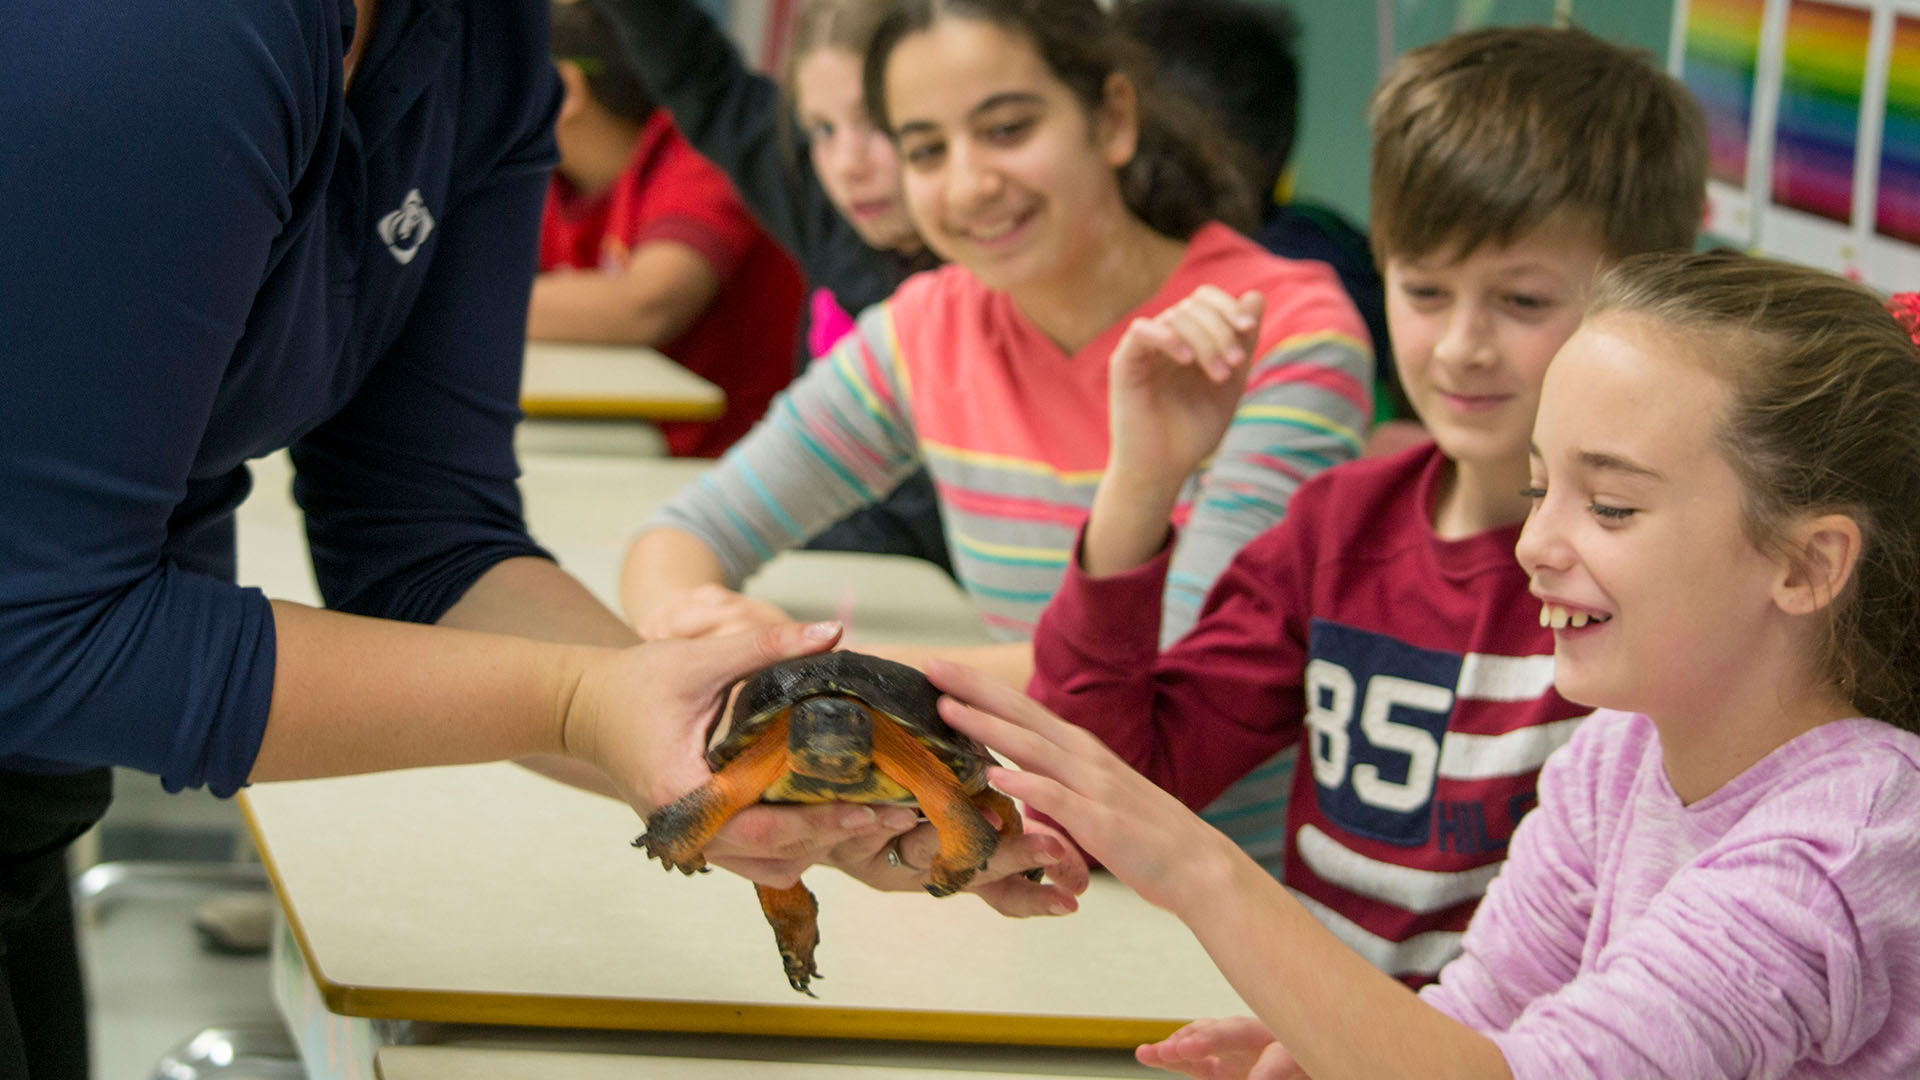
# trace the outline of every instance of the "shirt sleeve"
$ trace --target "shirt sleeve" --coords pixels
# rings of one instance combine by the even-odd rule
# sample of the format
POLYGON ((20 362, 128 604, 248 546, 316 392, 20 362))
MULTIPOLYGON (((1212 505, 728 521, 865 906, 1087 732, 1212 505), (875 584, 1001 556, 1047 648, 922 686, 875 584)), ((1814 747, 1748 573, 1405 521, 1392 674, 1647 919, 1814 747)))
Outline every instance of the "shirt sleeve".
POLYGON ((290 448, 297 471, 294 495, 304 510, 317 579, 329 608, 421 623, 438 620, 489 567, 515 556, 548 557, 528 536, 523 516, 513 438, 538 228, 548 175, 557 158, 549 126, 558 104, 558 83, 544 52, 545 11, 522 5, 524 25, 501 30, 476 19, 468 24, 480 47, 497 48, 481 89, 467 88, 458 161, 486 165, 454 178, 456 195, 433 237, 440 247, 402 331, 348 405, 290 448))
POLYGON ((827 356, 816 362, 771 404, 767 416, 699 480, 669 501, 643 528, 674 527, 702 539, 721 561, 734 588, 777 552, 798 545, 856 509, 880 501, 919 464, 920 453, 902 383, 895 370, 890 303, 864 311, 855 329, 827 356))
POLYGON ((833 206, 805 158, 803 146, 777 84, 746 67, 732 43, 693 0, 592 0, 615 29, 626 55, 692 147, 727 174, 745 204, 769 234, 791 254, 814 286, 829 289, 850 310, 861 310, 888 297, 894 279, 881 271, 876 254, 833 206))
POLYGON ((1594 861, 1594 807, 1589 777, 1596 765, 1588 751, 1591 725, 1582 725, 1569 743, 1549 757, 1539 774, 1539 804, 1523 817, 1511 840, 1508 858, 1480 903, 1462 940, 1462 953, 1441 970, 1436 982, 1420 991, 1423 1000, 1480 1032, 1504 1032, 1530 1003, 1560 990, 1576 977, 1591 924, 1596 893, 1594 861))
POLYGON ((1852 800, 1824 794, 1790 815, 1774 815, 1775 825, 1718 845, 1713 854, 1676 874, 1625 932, 1614 937, 1587 971, 1558 990, 1534 1000, 1506 1030, 1489 1032, 1519 1080, 1577 1075, 1695 1078, 1782 1077, 1808 1062, 1837 1068, 1836 1075, 1910 1075, 1914 1041, 1883 1040, 1874 1049, 1888 1057, 1874 1062, 1856 1056, 1892 1021, 1894 974, 1914 969, 1916 921, 1909 903, 1920 874, 1920 842, 1911 827, 1915 804, 1911 774, 1898 792, 1863 775, 1858 782, 1881 787, 1866 816, 1831 812, 1827 806, 1852 800))
POLYGON ((1036 668, 1028 692, 1042 703, 1098 736, 1124 760, 1193 809, 1202 807, 1260 763, 1297 738, 1303 709, 1302 679, 1308 637, 1295 571, 1304 557, 1297 544, 1298 522, 1291 518, 1244 548, 1221 576, 1192 632, 1162 652, 1156 642, 1161 590, 1170 560, 1166 552, 1132 571, 1095 579, 1072 560, 1061 588, 1042 615, 1034 639, 1036 668))
POLYGON ((1159 641, 1172 643, 1192 627, 1205 596, 1235 553, 1286 515, 1289 498, 1301 483, 1325 468, 1358 457, 1371 411, 1372 356, 1361 319, 1328 270, 1325 281, 1268 297, 1269 313, 1262 336, 1269 344, 1250 373, 1245 393, 1225 436, 1202 476, 1170 564, 1159 641))
POLYGON ((284 5, 241 16, 230 5, 51 5, 13 8, 0 43, 0 141, 10 159, 0 178, 0 365, 0 672, 0 760, 45 773, 116 763, 160 775, 170 788, 206 783, 225 795, 244 777, 257 750, 271 694, 274 642, 270 611, 263 595, 181 567, 166 555, 170 516, 181 501, 232 350, 242 335, 275 238, 288 221, 287 193, 318 150, 327 96, 339 90, 323 44, 340 29, 318 5, 284 5))
POLYGON ((724 287, 733 277, 762 233, 754 218, 742 204, 725 175, 677 139, 672 152, 645 181, 654 189, 646 220, 631 241, 632 249, 655 240, 673 240, 691 247, 705 259, 724 287))

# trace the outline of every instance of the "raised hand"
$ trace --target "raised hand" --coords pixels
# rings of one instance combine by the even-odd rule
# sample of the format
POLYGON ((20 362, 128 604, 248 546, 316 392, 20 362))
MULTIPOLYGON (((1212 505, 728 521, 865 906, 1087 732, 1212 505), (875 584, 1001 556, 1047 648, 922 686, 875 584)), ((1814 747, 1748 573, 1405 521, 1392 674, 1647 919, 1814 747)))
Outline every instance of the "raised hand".
POLYGON ((706 637, 742 633, 762 628, 794 623, 792 617, 775 605, 743 594, 718 584, 703 584, 678 594, 639 624, 638 631, 644 641, 706 637))
POLYGON ((1136 1051, 1136 1057, 1142 1064, 1202 1080, 1289 1080, 1307 1075, 1259 1020, 1250 1016, 1199 1020, 1188 1024, 1160 1042, 1142 1045, 1136 1051))
POLYGON ((1238 406, 1254 356, 1264 308, 1263 294, 1251 291, 1237 298, 1212 285, 1202 285, 1186 298, 1152 318, 1136 319, 1130 324, 1110 359, 1109 387, 1111 438, 1109 469, 1156 475, 1177 486, 1218 446, 1238 406))

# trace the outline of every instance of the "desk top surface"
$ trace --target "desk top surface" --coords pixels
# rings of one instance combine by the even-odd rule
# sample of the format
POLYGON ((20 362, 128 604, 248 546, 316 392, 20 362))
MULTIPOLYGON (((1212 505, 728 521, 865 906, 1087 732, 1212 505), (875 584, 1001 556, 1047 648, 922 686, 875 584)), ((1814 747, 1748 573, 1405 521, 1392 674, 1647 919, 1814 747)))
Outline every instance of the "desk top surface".
MULTIPOLYGON (((971 602, 946 575, 930 565, 907 557, 794 550, 781 554, 748 581, 746 592, 774 603, 798 619, 846 618, 850 645, 866 641, 945 645, 985 643, 988 639, 971 602)), ((634 532, 652 510, 711 466, 709 462, 660 458, 530 453, 521 455, 523 496, 530 531, 578 579, 617 612, 619 566, 634 532)), ((238 512, 239 579, 279 598, 318 603, 298 510, 287 491, 292 473, 285 454, 251 462, 256 490, 238 512)))
POLYGON ((529 416, 620 417, 648 420, 709 420, 720 416, 725 406, 724 390, 653 349, 637 346, 531 341, 526 346, 522 390, 522 408, 529 416))
POLYGON ((1053 1051, 900 1044, 863 1044, 853 1053, 842 1052, 838 1043, 821 1043, 830 1050, 796 1055, 761 1048, 766 1040, 738 1037, 692 1049, 684 1055, 610 1045, 540 1048, 505 1046, 391 1046, 380 1049, 375 1068, 381 1080, 622 1080, 634 1077, 673 1077, 682 1080, 987 1080, 998 1077, 1021 1080, 1064 1080, 1069 1077, 1127 1080, 1167 1074, 1145 1069, 1119 1051, 1053 1051))
POLYGON ((821 904, 818 1000, 791 991, 750 884, 724 871, 690 877, 669 873, 629 846, 641 825, 629 808, 502 763, 252 786, 242 795, 243 809, 325 1002, 343 1015, 448 1022, 1126 1048, 1163 1035, 1183 1019, 1245 1010, 1181 923, 1101 874, 1072 917, 1004 919, 972 895, 936 900, 921 893, 881 894, 826 868, 806 875, 821 904))

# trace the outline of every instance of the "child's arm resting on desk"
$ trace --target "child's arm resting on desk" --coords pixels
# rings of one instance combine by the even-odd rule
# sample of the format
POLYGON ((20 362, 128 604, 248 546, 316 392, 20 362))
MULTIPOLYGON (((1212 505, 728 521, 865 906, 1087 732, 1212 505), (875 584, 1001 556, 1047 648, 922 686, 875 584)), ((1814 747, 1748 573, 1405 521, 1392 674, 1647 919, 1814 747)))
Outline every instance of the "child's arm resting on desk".
POLYGON ((545 272, 534 279, 526 336, 536 340, 595 342, 659 347, 675 340, 705 312, 721 291, 722 277, 704 254, 681 241, 660 238, 640 244, 619 273, 602 273, 590 270, 545 272))
POLYGON ((1026 771, 990 769, 990 782, 1061 824, 1083 848, 1151 903, 1171 911, 1187 923, 1241 996, 1304 1069, 1316 1078, 1400 1076, 1498 1078, 1512 1075, 1494 1042, 1422 1002, 1405 986, 1374 968, 1325 930, 1270 876, 1229 841, 1107 751, 1093 736, 991 680, 954 666, 933 664, 928 675, 942 688, 974 707, 943 700, 941 713, 957 728, 981 740, 1026 771))

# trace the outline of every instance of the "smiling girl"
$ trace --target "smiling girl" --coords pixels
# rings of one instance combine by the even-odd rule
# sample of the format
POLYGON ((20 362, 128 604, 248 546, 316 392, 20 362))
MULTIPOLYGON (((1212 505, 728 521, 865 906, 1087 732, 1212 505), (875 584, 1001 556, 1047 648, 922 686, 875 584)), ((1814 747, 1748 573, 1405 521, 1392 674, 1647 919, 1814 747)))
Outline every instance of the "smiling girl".
MULTIPOLYGON (((695 0, 582 0, 591 3, 614 30, 623 54, 693 147, 728 174, 745 205, 801 267, 811 286, 801 359, 827 354, 854 326, 848 313, 886 299, 910 274, 937 266, 940 260, 920 240, 907 216, 893 142, 873 125, 865 108, 860 62, 886 0, 803 0, 796 12, 779 82, 748 68, 735 47, 695 0), (795 156, 796 134, 806 161, 795 156)), ((912 471, 887 497, 814 534, 808 547, 912 555, 952 572, 933 487, 924 469, 912 471)))
MULTIPOLYGON (((895 6, 876 30, 864 69, 865 98, 877 126, 891 133, 903 163, 904 200, 918 235, 951 265, 914 278, 860 317, 859 331, 807 374, 718 468, 675 499, 634 543, 623 577, 628 612, 649 636, 697 635, 785 617, 730 591, 765 559, 879 493, 922 460, 935 476, 956 571, 999 645, 965 654, 1019 683, 1031 669, 1030 635, 1039 612, 1058 586, 1108 451, 1108 361, 1132 321, 1162 314, 1206 286, 1229 303, 1254 343, 1235 377, 1247 379, 1236 420, 1206 469, 1190 478, 1180 500, 1185 529, 1174 573, 1199 595, 1240 545, 1277 518, 1299 479, 1357 453, 1372 371, 1364 328, 1329 270, 1270 256, 1220 222, 1242 219, 1251 204, 1227 161, 1200 135, 1207 125, 1152 95, 1138 49, 1091 0, 915 0, 895 6)), ((1177 346, 1162 355, 1169 367, 1183 363, 1177 346)))
POLYGON ((1053 818, 1122 879, 1187 922, 1259 1018, 1200 1022, 1140 1051, 1141 1061, 1197 1077, 1371 1076, 1912 1077, 1920 1067, 1920 916, 1912 903, 1920 877, 1920 485, 1920 358, 1910 337, 1868 291, 1818 271, 1720 252, 1630 257, 1605 274, 1587 318, 1549 368, 1534 431, 1530 515, 1516 551, 1555 635, 1554 682, 1565 696, 1599 708, 1541 771, 1539 797, 1466 933, 1463 953, 1418 997, 1350 952, 1241 852, 1078 730, 977 674, 933 664, 935 682, 1007 721, 945 701, 947 717, 1028 771, 993 771, 990 782, 1053 818))

